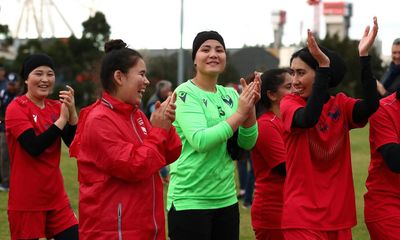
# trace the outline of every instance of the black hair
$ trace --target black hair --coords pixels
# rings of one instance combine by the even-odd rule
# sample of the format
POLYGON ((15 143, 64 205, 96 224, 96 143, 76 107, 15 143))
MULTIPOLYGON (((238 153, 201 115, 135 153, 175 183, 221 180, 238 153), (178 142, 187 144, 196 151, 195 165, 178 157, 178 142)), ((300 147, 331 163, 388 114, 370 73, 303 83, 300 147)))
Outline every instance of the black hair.
POLYGON ((290 59, 290 66, 292 63, 293 59, 298 58, 299 58, 304 62, 311 68, 314 70, 316 70, 318 66, 318 63, 311 54, 308 49, 309 48, 303 48, 293 53, 290 59))
POLYGON ((278 68, 276 69, 272 69, 268 70, 263 73, 262 74, 260 78, 261 82, 261 97, 259 102, 257 103, 256 108, 257 116, 259 116, 264 112, 268 110, 272 107, 272 103, 270 98, 268 97, 267 92, 269 91, 274 93, 277 92, 279 87, 284 83, 285 79, 285 73, 291 74, 291 70, 288 68, 278 68))
POLYGON ((116 88, 115 83, 113 79, 114 72, 118 70, 126 74, 130 68, 134 66, 138 63, 139 59, 143 59, 142 55, 138 52, 130 48, 128 48, 126 43, 120 39, 106 41, 104 48, 106 53, 102 61, 101 68, 100 76, 103 89, 108 92, 111 93, 115 92, 116 88))
MULTIPOLYGON (((331 78, 329 82, 329 88, 335 87, 340 84, 344 77, 347 71, 344 60, 340 55, 335 52, 324 47, 319 45, 319 47, 324 54, 326 54, 330 61, 330 72, 331 78)), ((304 62, 311 68, 315 70, 319 67, 318 63, 311 54, 308 48, 306 46, 292 54, 290 61, 290 66, 294 58, 300 58, 304 62)))

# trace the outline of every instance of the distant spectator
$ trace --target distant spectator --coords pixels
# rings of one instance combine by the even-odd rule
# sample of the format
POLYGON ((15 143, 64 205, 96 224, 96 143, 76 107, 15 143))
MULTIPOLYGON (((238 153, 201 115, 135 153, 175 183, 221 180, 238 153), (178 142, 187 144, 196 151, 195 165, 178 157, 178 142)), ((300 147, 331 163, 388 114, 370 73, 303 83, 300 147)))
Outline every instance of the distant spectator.
MULTIPOLYGON (((172 84, 170 81, 166 80, 160 80, 156 85, 156 89, 154 94, 152 95, 148 101, 146 108, 146 114, 149 120, 151 116, 155 109, 155 105, 157 101, 163 102, 164 101, 168 98, 169 94, 172 90, 172 84)), ((160 174, 164 183, 169 183, 169 170, 167 166, 164 166, 164 167, 160 169, 160 174)))
POLYGON ((239 178, 240 192, 239 190, 238 199, 243 199, 243 203, 242 207, 248 209, 249 207, 250 209, 253 202, 253 195, 255 178, 254 173, 252 160, 249 151, 243 150, 241 153, 237 163, 239 178))
MULTIPOLYGON (((239 182, 239 192, 237 196, 239 200, 243 199, 243 203, 242 207, 247 209, 251 207, 253 200, 254 183, 255 179, 252 161, 251 162, 250 152, 241 148, 236 144, 232 147, 236 149, 231 151, 236 152, 233 154, 230 152, 232 159, 237 160, 237 167, 239 182)), ((242 88, 240 84, 230 82, 226 84, 226 87, 233 87, 240 95, 242 88)), ((247 83, 254 81, 255 73, 253 73, 248 76, 244 77, 247 83)), ((236 139, 231 137, 228 141, 228 145, 230 144, 229 141, 237 141, 237 136, 236 139)))
POLYGON ((392 60, 388 68, 382 78, 381 83, 378 82, 378 92, 379 92, 381 96, 387 96, 396 91, 400 86, 400 38, 398 38, 393 41, 392 48, 392 60))
POLYGON ((151 114, 154 112, 155 108, 155 103, 158 101, 162 102, 166 100, 172 90, 172 84, 170 81, 166 80, 160 80, 156 85, 155 93, 150 97, 146 106, 146 114, 149 119, 150 119, 151 114))
MULTIPOLYGON (((3 163, 3 159, 4 158, 0 157, 0 185, 0 191, 8 191, 8 182, 7 178, 8 174, 7 175, 8 170, 3 168, 2 164, 6 165, 6 163, 3 163), (3 176, 4 173, 7 176, 3 176)), ((1 63, 0 65, 0 91, 1 91, 5 90, 7 86, 6 71, 3 65, 1 63)), ((1 148, 0 151, 1 156, 3 152, 8 150, 4 150, 4 146, 6 146, 5 134, 3 120, 4 122, 4 115, 2 115, 2 119, 0 119, 2 121, 1 126, 2 124, 2 128, 0 132, 0 146, 1 148)))
POLYGON ((7 87, 7 82, 6 71, 5 67, 1 64, 0 65, 0 90, 6 89, 7 87))
POLYGON ((0 90, 0 148, 1 146, 0 153, 0 191, 8 191, 9 187, 9 179, 10 163, 7 144, 6 145, 5 132, 5 113, 7 107, 10 103, 16 96, 18 91, 17 81, 15 74, 9 74, 7 80, 7 85, 6 89, 0 90))

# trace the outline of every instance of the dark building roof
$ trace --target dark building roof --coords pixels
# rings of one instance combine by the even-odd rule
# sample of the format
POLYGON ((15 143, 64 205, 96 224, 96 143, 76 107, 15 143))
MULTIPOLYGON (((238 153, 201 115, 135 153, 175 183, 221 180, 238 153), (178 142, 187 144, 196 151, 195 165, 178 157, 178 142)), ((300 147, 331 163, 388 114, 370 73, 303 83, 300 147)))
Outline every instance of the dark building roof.
MULTIPOLYGON (((227 49, 228 57, 227 62, 231 63, 241 77, 245 77, 254 71, 264 71, 268 69, 275 68, 279 67, 279 59, 263 47, 244 47, 246 48, 231 49, 227 49)), ((148 59, 154 57, 160 56, 167 57, 176 55, 179 49, 142 49, 140 51, 143 56, 148 59)), ((185 49, 184 54, 185 70, 187 74, 193 70, 193 63, 191 57, 191 49, 185 49)))
POLYGON ((279 67, 279 59, 262 47, 247 47, 239 50, 235 52, 230 56, 228 60, 235 68, 242 77, 248 75, 254 71, 264 71, 268 69, 275 68, 279 67))

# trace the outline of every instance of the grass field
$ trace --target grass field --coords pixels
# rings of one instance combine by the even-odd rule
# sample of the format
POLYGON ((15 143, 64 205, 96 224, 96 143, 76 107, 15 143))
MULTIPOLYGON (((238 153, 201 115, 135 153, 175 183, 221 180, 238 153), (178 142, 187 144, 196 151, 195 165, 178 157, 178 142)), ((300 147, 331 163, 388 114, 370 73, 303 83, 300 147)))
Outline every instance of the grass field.
MULTIPOLYGON (((366 179, 369 162, 368 128, 353 130, 351 134, 353 171, 354 181, 356 193, 357 214, 358 220, 358 225, 353 230, 353 239, 358 240, 364 240, 369 239, 368 233, 363 221, 363 195, 365 192, 365 179, 366 179)), ((64 176, 65 186, 74 209, 77 210, 78 193, 78 189, 76 164, 74 160, 68 158, 66 151, 63 151, 61 166, 64 176)), ((0 192, 0 240, 4 240, 9 239, 9 232, 6 209, 7 207, 7 193, 0 192)), ((240 208, 241 214, 240 240, 250 240, 255 239, 251 226, 250 215, 250 210, 240 208)))

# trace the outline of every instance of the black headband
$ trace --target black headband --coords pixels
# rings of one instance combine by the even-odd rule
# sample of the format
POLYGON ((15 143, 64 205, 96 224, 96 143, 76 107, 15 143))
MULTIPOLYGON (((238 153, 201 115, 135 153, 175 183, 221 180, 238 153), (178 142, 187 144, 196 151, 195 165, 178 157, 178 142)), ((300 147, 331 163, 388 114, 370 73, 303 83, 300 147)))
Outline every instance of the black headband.
POLYGON ((30 73, 31 72, 38 67, 43 66, 47 66, 54 70, 54 63, 53 61, 48 55, 44 54, 33 54, 29 56, 24 60, 21 71, 21 77, 25 80, 27 79, 30 73))
POLYGON ((196 54, 201 45, 206 41, 211 39, 212 40, 216 40, 221 43, 224 49, 225 49, 225 45, 224 41, 222 37, 218 32, 214 31, 203 31, 198 33, 193 42, 192 53, 192 60, 194 61, 196 54))

